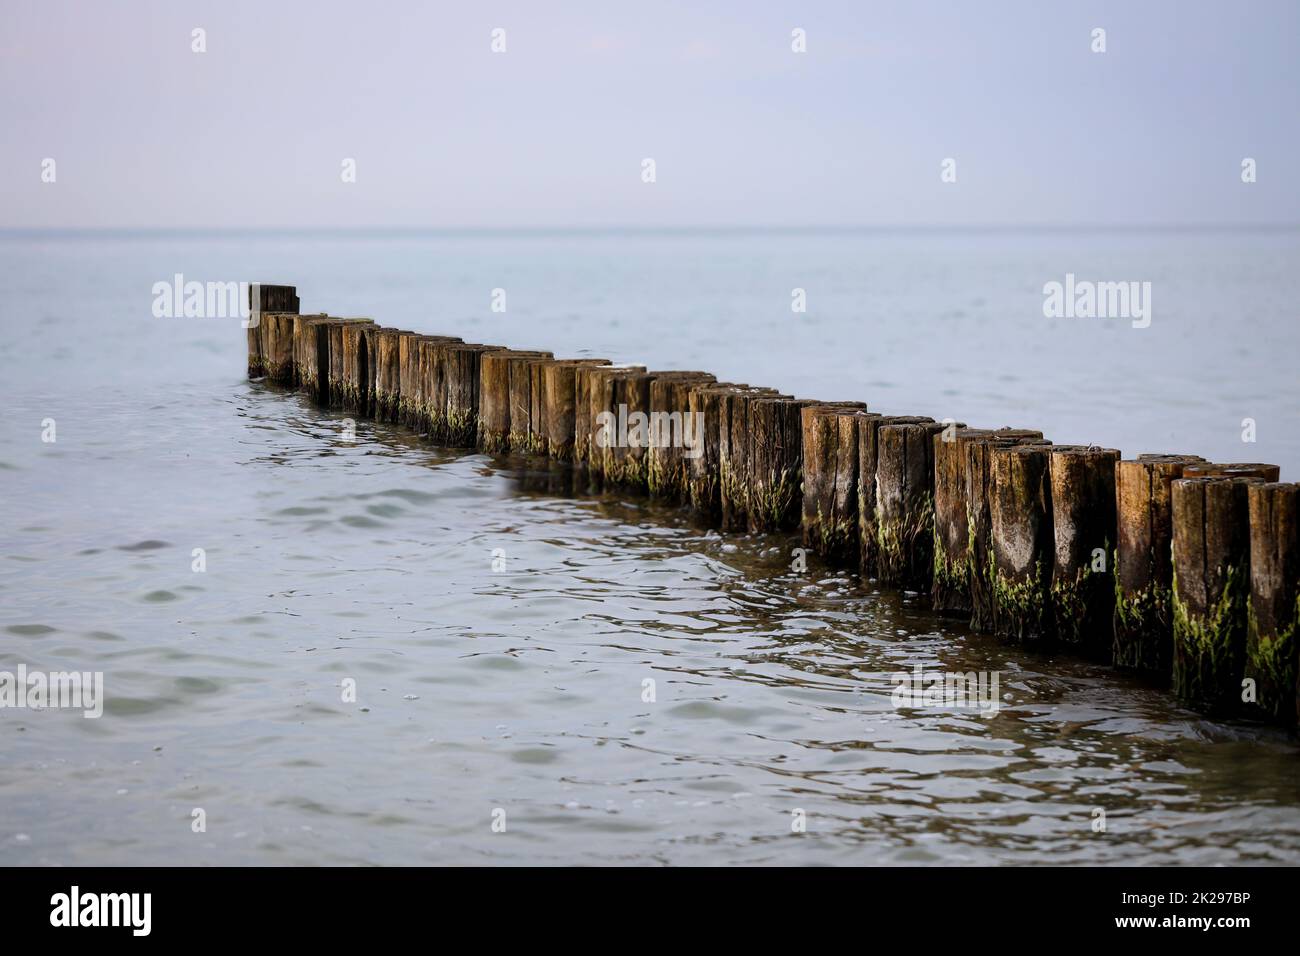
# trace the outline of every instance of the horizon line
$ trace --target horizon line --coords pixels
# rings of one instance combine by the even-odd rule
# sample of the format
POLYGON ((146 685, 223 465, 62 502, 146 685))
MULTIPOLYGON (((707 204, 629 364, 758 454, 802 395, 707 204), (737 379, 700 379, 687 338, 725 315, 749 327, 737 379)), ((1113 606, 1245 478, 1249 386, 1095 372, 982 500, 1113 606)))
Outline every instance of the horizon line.
POLYGON ((219 237, 224 236, 273 236, 401 237, 561 235, 654 235, 783 234, 790 235, 896 233, 1084 233, 1088 232, 1131 233, 1223 232, 1272 233, 1300 231, 1300 222, 1279 221, 1258 223, 1208 222, 1166 223, 1013 223, 951 224, 929 223, 770 225, 757 224, 649 225, 386 226, 0 226, 0 238, 92 238, 170 236, 219 237))

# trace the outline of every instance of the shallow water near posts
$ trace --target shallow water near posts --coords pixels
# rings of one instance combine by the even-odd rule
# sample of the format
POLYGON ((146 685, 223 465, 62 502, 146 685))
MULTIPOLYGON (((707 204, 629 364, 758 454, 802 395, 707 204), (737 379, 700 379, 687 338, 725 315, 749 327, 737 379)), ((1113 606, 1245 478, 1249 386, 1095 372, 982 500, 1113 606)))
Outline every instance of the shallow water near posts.
MULTIPOLYGON (((934 377, 925 357, 910 371, 865 356, 857 386, 844 375, 852 356, 829 356, 828 385, 796 343, 781 362, 756 344, 714 348, 715 331, 667 311, 681 337, 601 324, 603 316, 646 308, 585 287, 586 268, 558 278, 571 304, 489 333, 452 292, 446 323, 432 318, 431 289, 490 288, 493 265, 452 240, 317 243, 180 239, 170 254, 151 240, 31 242, 5 239, 3 365, 15 384, 0 432, 0 667, 104 671, 105 715, 96 721, 66 710, 0 712, 0 864, 845 863, 1300 863, 1300 757, 1294 739, 1276 729, 1201 719, 1158 691, 1087 662, 1011 649, 810 558, 806 572, 791 570, 792 537, 723 535, 696 527, 687 513, 642 499, 575 494, 558 473, 529 461, 432 448, 404 429, 357 421, 355 442, 344 441, 343 416, 317 410, 301 396, 242 380, 243 336, 231 322, 149 318, 149 283, 193 267, 195 277, 297 281, 304 309, 373 314, 386 323, 571 352, 589 327, 594 355, 694 368, 829 398, 861 398, 897 412, 899 391, 870 383, 886 375, 934 398, 909 410, 941 417, 947 388, 965 421, 1040 427, 1058 441, 1079 440, 1048 399, 1041 419, 1021 384, 1015 421, 982 420, 984 380, 934 377), (894 675, 916 666, 1000 673, 1000 711, 893 707, 894 675), (392 265, 434 260, 445 244, 463 258, 416 283, 392 265), (57 442, 40 442, 42 419, 56 419, 57 442), (194 809, 205 810, 206 833, 192 832, 194 809), (356 703, 342 700, 345 680, 356 681, 356 703), (194 548, 203 548, 206 571, 193 572, 194 548), (807 832, 791 832, 799 809, 807 832)), ((703 247, 783 284, 777 244, 625 239, 660 272, 687 281, 703 247)), ((788 257, 816 261, 875 301, 852 262, 913 254, 866 237, 841 254, 816 239, 793 240, 788 257)), ((556 245, 520 237, 502 265, 523 289, 556 245)), ((1291 361, 1275 341, 1254 380, 1205 385, 1252 391, 1291 361)), ((1191 450, 1214 456, 1214 436, 1189 434, 1177 449, 1131 446, 1098 425, 1097 440, 1136 450, 1191 450)), ((1028 276, 1037 245, 1003 240, 1003 268, 1028 276)), ((1107 428, 1132 429, 1111 398, 1092 412, 1107 428)), ((1265 324, 1286 280, 1279 277, 1252 312, 1265 324)), ((564 240, 574 261, 600 260, 600 244, 564 240)), ((959 238, 913 247, 916 269, 959 238)), ((1282 446, 1237 458, 1294 464, 1282 446)), ((1167 415, 1170 393, 1152 384, 1144 400, 1167 415)), ((708 315, 719 279, 691 307, 708 315)), ((1215 328, 1205 310, 1188 327, 1215 328)))

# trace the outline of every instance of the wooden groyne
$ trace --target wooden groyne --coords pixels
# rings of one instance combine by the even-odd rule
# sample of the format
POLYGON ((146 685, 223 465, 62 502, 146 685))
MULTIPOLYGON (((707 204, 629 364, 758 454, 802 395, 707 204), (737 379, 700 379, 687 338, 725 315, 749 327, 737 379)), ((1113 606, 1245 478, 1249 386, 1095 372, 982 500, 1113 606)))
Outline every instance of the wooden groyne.
POLYGON ((1206 712, 1296 725, 1300 702, 1300 486, 1280 482, 1277 465, 1214 462, 1189 454, 1142 454, 1126 460, 1117 449, 1056 445, 1032 428, 977 428, 924 416, 880 414, 862 402, 807 399, 693 370, 658 371, 601 358, 564 358, 542 349, 516 349, 378 326, 370 319, 300 313, 294 286, 254 285, 256 323, 248 329, 248 377, 303 391, 323 407, 411 427, 443 446, 544 457, 562 486, 643 493, 690 508, 699 522, 733 532, 799 532, 804 546, 820 556, 1006 641, 1075 653, 1171 686, 1182 702, 1206 712))

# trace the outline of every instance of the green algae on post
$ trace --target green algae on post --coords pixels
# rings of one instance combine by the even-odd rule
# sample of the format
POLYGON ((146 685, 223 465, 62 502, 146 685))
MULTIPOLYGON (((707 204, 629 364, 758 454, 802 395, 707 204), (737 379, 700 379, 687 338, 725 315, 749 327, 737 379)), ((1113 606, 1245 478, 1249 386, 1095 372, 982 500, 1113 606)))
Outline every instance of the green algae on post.
POLYGON ((1112 660, 1116 667, 1136 671, 1162 684, 1171 678, 1173 630, 1172 584, 1172 482, 1182 476, 1186 466, 1203 460, 1193 455, 1144 454, 1133 460, 1121 460, 1116 465, 1117 530, 1114 557, 1115 608, 1112 626, 1113 643, 1112 660))
POLYGON ((1016 445, 991 448, 992 503, 991 510, 991 548, 988 577, 991 590, 994 632, 1005 639, 1021 643, 1040 643, 1052 637, 1051 592, 1052 557, 1054 550, 1049 475, 1050 445, 1016 445))
POLYGON ((1289 725, 1296 721, 1297 655, 1297 630, 1300 620, 1300 485, 1269 482, 1249 485, 1247 497, 1250 534, 1250 584, 1248 597, 1245 676, 1255 681, 1255 705, 1272 719, 1289 725))
POLYGON ((1173 687, 1180 700, 1203 712, 1225 715, 1241 710, 1245 656, 1246 609, 1250 578, 1247 486, 1260 479, 1216 477, 1178 478, 1172 485, 1173 531, 1173 687))
POLYGON ((1052 588, 1053 628, 1056 639, 1093 658, 1108 661, 1112 653, 1114 602, 1112 551, 1116 537, 1115 467, 1121 456, 1118 450, 1084 446, 1051 446, 1049 472, 1054 550, 1052 565, 1052 588))

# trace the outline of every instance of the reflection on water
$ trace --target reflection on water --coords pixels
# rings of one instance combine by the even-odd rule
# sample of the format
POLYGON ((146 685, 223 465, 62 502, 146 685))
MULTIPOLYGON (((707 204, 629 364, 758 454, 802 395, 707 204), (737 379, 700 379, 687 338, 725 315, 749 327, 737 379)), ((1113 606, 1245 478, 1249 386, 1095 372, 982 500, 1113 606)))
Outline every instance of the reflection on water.
POLYGON ((429 448, 407 432, 359 421, 357 443, 341 441, 340 418, 314 410, 299 396, 226 380, 176 394, 141 384, 66 400, 55 446, 33 440, 42 403, 21 399, 2 444, 1 668, 104 670, 107 704, 98 722, 67 712, 0 711, 0 863, 1167 863, 1300 862, 1300 766, 1295 742, 1275 729, 1208 721, 1177 707, 1167 695, 1085 662, 1006 649, 834 568, 790 569, 791 537, 721 535, 695 526, 684 510, 574 492, 567 469, 429 448), (1001 672, 1001 710, 991 718, 948 709, 895 710, 892 674, 915 666, 1001 672), (206 811, 207 832, 191 831, 193 809, 206 811), (194 548, 205 549, 206 572, 192 571, 194 548), (806 814, 807 832, 792 833, 794 810, 806 814), (342 701, 346 680, 356 681, 357 703, 342 701), (506 832, 491 829, 496 809, 505 810, 506 832), (1106 832, 1094 832, 1095 809, 1105 809, 1106 832))

